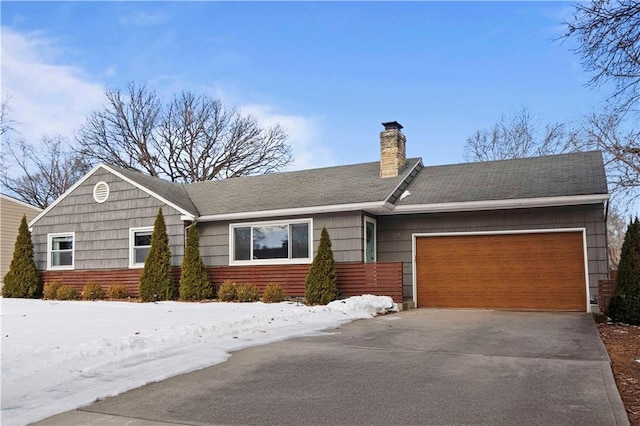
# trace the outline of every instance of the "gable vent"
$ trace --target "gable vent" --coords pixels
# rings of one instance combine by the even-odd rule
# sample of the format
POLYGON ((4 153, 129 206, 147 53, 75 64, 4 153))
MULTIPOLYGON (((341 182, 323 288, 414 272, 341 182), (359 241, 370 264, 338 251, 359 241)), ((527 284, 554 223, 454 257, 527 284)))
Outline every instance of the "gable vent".
POLYGON ((98 203, 102 203, 106 201, 108 199, 109 193, 109 187, 107 183, 103 181, 102 181, 100 182, 99 182, 94 186, 93 193, 94 200, 98 203))

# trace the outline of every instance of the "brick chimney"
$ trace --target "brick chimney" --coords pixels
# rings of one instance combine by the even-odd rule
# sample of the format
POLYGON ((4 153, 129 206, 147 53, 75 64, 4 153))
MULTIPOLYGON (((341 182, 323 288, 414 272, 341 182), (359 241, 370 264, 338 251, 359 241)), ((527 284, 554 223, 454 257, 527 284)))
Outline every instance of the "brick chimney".
POLYGON ((405 149, 406 139, 401 130, 403 127, 397 121, 381 123, 386 129, 380 133, 380 178, 394 177, 398 175, 400 169, 405 165, 406 155, 405 149))

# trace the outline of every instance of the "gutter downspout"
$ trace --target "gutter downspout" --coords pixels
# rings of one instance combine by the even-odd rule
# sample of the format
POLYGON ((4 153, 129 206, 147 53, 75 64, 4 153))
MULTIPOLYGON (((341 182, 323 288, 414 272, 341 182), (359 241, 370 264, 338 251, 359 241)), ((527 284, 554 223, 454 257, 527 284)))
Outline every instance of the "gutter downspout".
POLYGON ((604 219, 605 225, 605 242, 607 254, 606 256, 607 262, 607 278, 610 279, 611 261, 611 257, 609 245, 608 222, 608 217, 610 204, 610 200, 607 200, 605 206, 605 215, 604 219))

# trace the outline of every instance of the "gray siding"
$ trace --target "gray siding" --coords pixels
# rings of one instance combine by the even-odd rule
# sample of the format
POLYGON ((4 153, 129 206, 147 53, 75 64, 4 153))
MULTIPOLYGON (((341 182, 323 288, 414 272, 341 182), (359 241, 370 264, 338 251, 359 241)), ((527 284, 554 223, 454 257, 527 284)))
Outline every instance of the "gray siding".
POLYGON ((344 212, 346 213, 285 217, 277 217, 264 220, 250 220, 215 222, 205 222, 198 224, 201 253, 206 266, 229 266, 229 224, 263 222, 292 219, 313 219, 313 245, 314 255, 317 248, 322 228, 326 227, 329 233, 336 262, 354 262, 363 260, 363 216, 361 212, 344 212))
POLYGON ((404 261, 404 297, 412 297, 412 234, 418 233, 492 231, 561 228, 586 228, 590 294, 592 298, 597 297, 597 282, 601 279, 607 279, 608 273, 606 238, 603 205, 588 205, 567 207, 450 213, 389 216, 378 216, 378 262, 404 261))
POLYGON ((81 185, 69 194, 34 225, 32 234, 33 238, 36 264, 40 270, 46 270, 47 242, 47 233, 75 232, 75 270, 106 269, 129 268, 129 228, 153 226, 159 206, 163 209, 172 257, 172 265, 180 265, 184 250, 184 225, 180 218, 181 213, 103 169, 99 169, 81 185), (93 186, 100 181, 104 181, 109 185, 110 193, 107 201, 100 204, 93 199, 93 186))

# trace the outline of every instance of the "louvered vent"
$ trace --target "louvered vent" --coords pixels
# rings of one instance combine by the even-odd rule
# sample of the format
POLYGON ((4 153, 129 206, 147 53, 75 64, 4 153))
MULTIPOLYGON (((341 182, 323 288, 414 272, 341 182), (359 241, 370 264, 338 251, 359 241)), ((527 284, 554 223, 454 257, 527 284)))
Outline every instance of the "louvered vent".
POLYGON ((106 201, 108 199, 109 193, 109 187, 107 183, 102 181, 100 182, 99 182, 94 186, 93 193, 94 200, 98 203, 102 203, 106 201))

